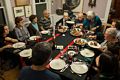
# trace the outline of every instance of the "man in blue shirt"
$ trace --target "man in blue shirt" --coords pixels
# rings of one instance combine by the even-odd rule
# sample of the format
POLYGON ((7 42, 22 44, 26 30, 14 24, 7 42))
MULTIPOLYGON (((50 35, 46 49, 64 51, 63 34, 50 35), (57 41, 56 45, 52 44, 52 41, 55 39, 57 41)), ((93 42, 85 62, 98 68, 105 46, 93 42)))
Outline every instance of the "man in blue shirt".
POLYGON ((36 44, 33 48, 32 52, 32 56, 31 60, 32 62, 32 66, 25 67, 22 69, 18 80, 61 80, 61 78, 59 77, 60 76, 48 70, 47 69, 46 67, 49 61, 51 54, 52 50, 51 45, 47 42, 40 42, 36 44))

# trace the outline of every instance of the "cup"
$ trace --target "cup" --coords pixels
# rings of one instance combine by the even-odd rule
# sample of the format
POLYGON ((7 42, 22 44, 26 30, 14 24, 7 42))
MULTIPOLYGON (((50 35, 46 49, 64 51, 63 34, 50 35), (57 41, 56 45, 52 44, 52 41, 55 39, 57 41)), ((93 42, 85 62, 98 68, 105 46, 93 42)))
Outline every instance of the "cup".
POLYGON ((36 42, 40 42, 40 37, 36 37, 35 40, 36 42))

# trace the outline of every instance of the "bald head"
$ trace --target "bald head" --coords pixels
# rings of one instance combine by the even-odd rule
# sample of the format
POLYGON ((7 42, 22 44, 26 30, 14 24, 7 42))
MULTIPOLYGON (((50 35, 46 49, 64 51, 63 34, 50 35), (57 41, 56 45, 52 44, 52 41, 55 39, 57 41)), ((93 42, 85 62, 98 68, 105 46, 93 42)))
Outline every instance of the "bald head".
POLYGON ((78 13, 78 19, 81 20, 85 17, 84 16, 83 13, 79 12, 81 13, 78 13))
POLYGON ((44 10, 43 13, 44 17, 49 18, 49 14, 48 10, 44 10))
POLYGON ((66 12, 64 12, 63 16, 66 21, 69 17, 69 14, 66 12))

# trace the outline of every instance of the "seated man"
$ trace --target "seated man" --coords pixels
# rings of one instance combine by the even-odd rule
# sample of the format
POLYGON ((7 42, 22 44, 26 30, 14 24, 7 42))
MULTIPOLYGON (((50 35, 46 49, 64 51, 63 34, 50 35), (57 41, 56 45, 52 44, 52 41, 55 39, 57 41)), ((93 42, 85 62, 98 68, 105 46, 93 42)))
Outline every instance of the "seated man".
POLYGON ((83 13, 79 12, 81 13, 78 13, 77 18, 75 21, 76 27, 80 27, 82 30, 83 27, 84 17, 83 13))
POLYGON ((49 14, 47 10, 44 10, 43 12, 43 16, 45 17, 41 17, 39 22, 41 26, 41 30, 46 30, 51 29, 50 24, 51 26, 51 20, 49 16, 49 14))
POLYGON ((66 21, 70 21, 70 18, 68 13, 66 12, 64 12, 63 17, 63 18, 59 20, 56 24, 57 28, 59 26, 67 26, 67 25, 66 21))
POLYGON ((56 74, 48 70, 47 69, 46 67, 49 61, 51 54, 52 51, 51 46, 49 43, 45 42, 39 42, 41 43, 37 43, 33 48, 31 62, 32 60, 32 66, 29 66, 22 69, 18 80, 61 80, 61 78, 56 74))

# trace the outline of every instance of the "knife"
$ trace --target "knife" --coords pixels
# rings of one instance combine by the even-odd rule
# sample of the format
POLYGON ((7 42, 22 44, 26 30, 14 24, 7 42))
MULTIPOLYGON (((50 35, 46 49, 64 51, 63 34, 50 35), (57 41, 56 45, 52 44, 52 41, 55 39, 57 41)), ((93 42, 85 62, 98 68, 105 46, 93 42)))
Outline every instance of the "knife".
POLYGON ((62 72, 63 72, 68 68, 69 64, 66 64, 64 68, 59 71, 62 72))

